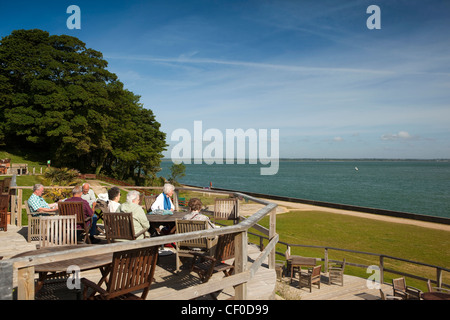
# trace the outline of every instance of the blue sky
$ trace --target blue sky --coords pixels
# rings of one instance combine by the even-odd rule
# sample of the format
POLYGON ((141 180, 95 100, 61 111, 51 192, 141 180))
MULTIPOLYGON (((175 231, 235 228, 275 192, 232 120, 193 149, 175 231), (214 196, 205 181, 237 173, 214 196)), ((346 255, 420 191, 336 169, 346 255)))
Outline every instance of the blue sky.
POLYGON ((280 157, 316 158, 450 158, 450 1, 398 1, 394 0, 346 1, 97 1, 74 1, 19 1, 2 4, 0 14, 0 37, 8 35, 12 30, 38 28, 54 34, 67 34, 80 38, 88 47, 102 52, 109 64, 108 69, 116 74, 129 90, 141 96, 141 103, 154 112, 171 147, 179 142, 170 140, 173 130, 183 128, 193 132, 194 121, 202 121, 203 129, 213 128, 225 133, 225 129, 279 129, 280 157), (81 30, 69 30, 66 25, 68 5, 77 4, 81 10, 81 30), (365 10, 373 4, 381 8, 381 29, 369 31, 365 22, 370 16, 365 10))

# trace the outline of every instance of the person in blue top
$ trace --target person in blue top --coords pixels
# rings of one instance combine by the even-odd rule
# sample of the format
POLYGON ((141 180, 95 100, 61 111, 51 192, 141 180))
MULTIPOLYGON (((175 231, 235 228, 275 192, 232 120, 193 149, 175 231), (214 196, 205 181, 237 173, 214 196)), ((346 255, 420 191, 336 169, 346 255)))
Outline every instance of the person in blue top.
MULTIPOLYGON (((163 192, 158 196, 154 202, 151 207, 151 211, 160 210, 169 210, 174 211, 174 206, 172 202, 170 197, 172 197, 175 188, 172 184, 166 183, 163 188, 163 192)), ((171 234, 175 232, 175 223, 165 223, 163 228, 155 228, 159 234, 171 234)))
POLYGON ((159 209, 160 210, 169 210, 174 211, 174 206, 172 202, 170 197, 172 197, 175 188, 172 184, 166 183, 163 188, 163 192, 158 196, 153 204, 152 203, 151 210, 154 211, 159 209))

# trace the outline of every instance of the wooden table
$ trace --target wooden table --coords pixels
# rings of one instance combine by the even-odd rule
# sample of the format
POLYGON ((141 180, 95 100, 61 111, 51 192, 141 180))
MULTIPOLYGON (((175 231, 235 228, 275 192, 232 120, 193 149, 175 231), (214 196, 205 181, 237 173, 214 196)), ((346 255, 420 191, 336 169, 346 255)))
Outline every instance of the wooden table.
POLYGON ((146 214, 147 218, 150 223, 163 223, 174 222, 178 219, 182 219, 187 213, 188 212, 180 211, 174 211, 172 215, 152 214, 146 214))
MULTIPOLYGON (((66 274, 67 270, 70 266, 77 266, 81 271, 85 271, 93 269, 99 268, 102 275, 99 285, 101 285, 106 279, 112 261, 113 253, 109 253, 91 256, 76 258, 54 262, 52 262, 35 265, 35 272, 40 274, 36 286, 36 292, 42 288, 44 281, 50 277, 50 275, 54 276, 66 274)), ((71 245, 67 246, 60 246, 48 247, 36 250, 24 252, 13 257, 13 258, 30 256, 40 254, 52 253, 61 251, 77 249, 92 246, 90 245, 71 245)))
POLYGON ((287 260, 288 265, 290 264, 291 268, 290 269, 291 274, 290 275, 290 283, 292 283, 292 279, 294 275, 294 268, 298 268, 299 270, 299 280, 300 282, 301 272, 301 268, 303 267, 312 268, 316 266, 316 259, 314 258, 295 256, 291 256, 291 258, 287 260))
POLYGON ((424 300, 450 300, 450 294, 442 292, 426 292, 421 295, 424 300))

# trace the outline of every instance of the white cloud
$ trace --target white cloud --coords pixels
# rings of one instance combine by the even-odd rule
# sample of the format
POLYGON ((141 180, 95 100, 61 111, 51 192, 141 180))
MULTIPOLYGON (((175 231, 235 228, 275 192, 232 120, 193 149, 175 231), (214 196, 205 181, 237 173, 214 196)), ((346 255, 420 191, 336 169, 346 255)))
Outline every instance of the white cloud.
POLYGON ((390 134, 392 133, 382 135, 381 138, 383 140, 387 140, 391 141, 396 140, 410 140, 414 138, 416 138, 408 133, 409 132, 404 131, 400 131, 396 134, 390 134))

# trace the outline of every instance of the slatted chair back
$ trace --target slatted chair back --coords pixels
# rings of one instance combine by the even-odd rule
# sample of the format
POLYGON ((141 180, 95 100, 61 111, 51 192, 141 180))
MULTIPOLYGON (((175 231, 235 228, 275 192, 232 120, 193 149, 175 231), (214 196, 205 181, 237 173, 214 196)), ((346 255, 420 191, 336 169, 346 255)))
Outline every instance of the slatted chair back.
POLYGON ((2 181, 3 183, 1 190, 1 193, 9 194, 10 183, 11 183, 12 178, 8 177, 6 178, 2 181))
POLYGON ((40 232, 39 243, 39 247, 42 248, 52 246, 77 245, 76 219, 76 215, 71 216, 44 216, 40 217, 39 221, 40 225, 39 228, 40 232))
MULTIPOLYGON (((82 279, 86 289, 84 294, 84 298, 93 299, 138 299, 145 300, 151 285, 154 275, 158 252, 158 246, 141 248, 118 252, 114 252, 106 291, 99 288, 101 292, 98 296, 95 291, 89 298, 86 293, 90 282, 82 279), (141 297, 137 296, 133 293, 142 290, 141 297)), ((99 287, 92 283, 94 289, 99 287)))
POLYGON ((28 202, 29 201, 25 201, 24 204, 25 209, 26 209, 28 221, 28 227, 27 234, 28 232, 27 241, 30 242, 33 240, 39 240, 40 233, 39 230, 40 220, 41 216, 33 216, 29 207, 28 202))
POLYGON ((227 234, 219 236, 214 256, 216 260, 217 261, 223 261, 234 258, 235 256, 235 242, 234 242, 236 234, 232 233, 233 234, 227 234))
POLYGON ((76 217, 77 229, 83 230, 85 234, 84 241, 90 244, 89 231, 89 221, 91 221, 91 217, 85 217, 83 209, 83 203, 76 201, 62 201, 58 203, 59 214, 64 216, 71 215, 75 215, 76 217))
POLYGON ((144 204, 146 212, 149 212, 151 209, 151 207, 156 200, 157 196, 156 195, 152 195, 150 196, 145 196, 144 199, 144 204))
POLYGON ((7 231, 7 216, 9 205, 9 194, 0 194, 0 229, 3 229, 3 231, 7 231))
MULTIPOLYGON (((204 230, 208 229, 208 222, 204 220, 184 220, 176 219, 176 233, 185 233, 204 230)), ((177 247, 189 247, 209 249, 211 246, 211 241, 205 238, 195 238, 197 239, 186 240, 177 242, 177 247)))
MULTIPOLYGON (((208 252, 214 246, 217 241, 217 238, 211 239, 203 238, 199 238, 201 237, 193 239, 180 241, 176 243, 176 269, 177 273, 180 269, 181 263, 180 257, 192 257, 192 250, 197 250, 199 249, 203 252, 208 252)), ((177 219, 175 223, 176 223, 176 234, 185 233, 206 230, 208 227, 208 221, 204 220, 183 220, 177 219)))
POLYGON ((112 243, 116 240, 135 240, 136 238, 134 230, 133 218, 132 213, 124 213, 122 212, 118 213, 106 212, 103 214, 104 228, 105 226, 106 239, 108 243, 112 243))
POLYGON ((238 209, 238 199, 236 198, 216 198, 215 200, 214 211, 214 215, 213 217, 214 221, 223 220, 233 220, 237 222, 239 218, 238 209))

